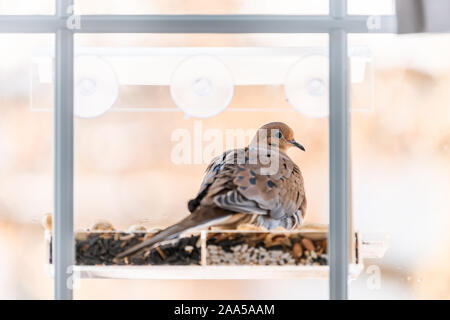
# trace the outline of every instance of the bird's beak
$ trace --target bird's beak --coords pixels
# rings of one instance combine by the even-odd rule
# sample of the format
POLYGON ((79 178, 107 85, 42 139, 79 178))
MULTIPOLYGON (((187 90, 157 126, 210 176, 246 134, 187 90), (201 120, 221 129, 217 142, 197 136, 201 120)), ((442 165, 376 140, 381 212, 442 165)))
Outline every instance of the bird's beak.
POLYGON ((302 150, 302 151, 306 151, 304 147, 299 143, 294 140, 290 140, 289 142, 294 146, 302 150))

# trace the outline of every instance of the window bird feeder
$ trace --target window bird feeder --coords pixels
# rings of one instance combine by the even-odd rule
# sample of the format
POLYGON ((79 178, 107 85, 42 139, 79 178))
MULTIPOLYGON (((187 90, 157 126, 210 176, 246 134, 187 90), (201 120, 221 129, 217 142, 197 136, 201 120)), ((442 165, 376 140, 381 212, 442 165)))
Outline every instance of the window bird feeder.
MULTIPOLYGON (((329 116, 329 193, 330 197, 329 228, 309 229, 305 227, 296 232, 278 235, 287 248, 286 265, 221 265, 214 259, 214 250, 223 250, 218 237, 237 239, 244 234, 211 231, 185 236, 198 238, 194 245, 182 247, 188 255, 198 249, 197 265, 179 266, 167 265, 107 265, 90 265, 81 251, 76 253, 79 264, 72 269, 81 277, 88 278, 216 279, 221 278, 272 278, 274 274, 284 277, 330 277, 330 299, 347 299, 348 277, 356 277, 362 267, 364 257, 381 255, 385 244, 375 245, 364 240, 352 229, 350 203, 350 157, 348 84, 350 80, 347 43, 347 33, 395 33, 395 16, 377 16, 377 24, 367 23, 374 18, 362 15, 347 15, 347 0, 329 0, 329 15, 79 15, 80 27, 66 23, 72 17, 69 9, 73 4, 73 0, 56 0, 56 15, 22 16, 0 16, 0 33, 55 33, 54 68, 54 82, 45 67, 38 68, 40 79, 54 87, 54 212, 53 237, 48 230, 45 237, 53 244, 49 248, 49 270, 55 277, 55 299, 71 299, 73 292, 67 284, 73 277, 67 272, 75 263, 75 246, 82 251, 84 241, 90 237, 101 238, 113 246, 146 235, 142 233, 123 234, 113 231, 99 231, 95 234, 73 233, 73 189, 74 181, 73 144, 74 117, 96 117, 109 110, 127 108, 116 104, 118 82, 123 81, 120 71, 102 57, 93 57, 74 50, 74 34, 79 33, 248 33, 320 33, 329 35, 329 50, 315 55, 293 55, 294 60, 276 80, 283 83, 287 100, 293 109, 313 117, 329 116), (324 67, 314 78, 305 79, 302 70, 309 71, 306 65, 318 64, 324 67), (297 102, 306 98, 320 108, 306 109, 297 102), (74 58, 81 64, 92 65, 74 72, 74 58), (100 102, 98 109, 86 107, 100 102), (322 108, 324 100, 329 100, 329 106, 322 108)), ((210 117, 226 108, 235 86, 240 81, 252 81, 251 76, 247 79, 230 75, 231 63, 220 48, 215 55, 200 49, 196 54, 180 54, 171 76, 163 80, 170 83, 172 97, 177 107, 191 117, 210 117), (217 87, 216 76, 226 80, 227 86, 217 87), (198 101, 214 105, 214 111, 204 109, 198 101), (209 70, 205 70, 200 64, 208 62, 209 70), (211 76, 211 70, 217 71, 211 76)), ((263 243, 268 235, 247 231, 245 238, 259 238, 263 243)), ((234 248, 234 262, 253 258, 239 257, 239 249, 234 248)), ((44 53, 39 61, 40 65, 49 61, 44 53)), ((160 257, 170 253, 170 248, 166 247, 160 257)), ((232 63, 239 63, 239 58, 232 63)))

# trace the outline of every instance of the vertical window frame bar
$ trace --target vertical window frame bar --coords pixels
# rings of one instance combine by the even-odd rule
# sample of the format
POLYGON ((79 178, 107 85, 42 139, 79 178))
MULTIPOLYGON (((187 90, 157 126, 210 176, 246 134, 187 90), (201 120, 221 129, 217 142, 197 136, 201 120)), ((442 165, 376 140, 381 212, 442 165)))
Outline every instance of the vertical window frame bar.
MULTIPOLYGON (((73 90, 73 65, 74 61, 73 32, 66 28, 59 28, 55 33, 55 67, 54 98, 54 192, 54 294, 55 300, 73 300, 73 271, 75 251, 74 240, 73 213, 74 157, 73 90)), ((73 0, 56 0, 56 16, 63 20, 68 18, 68 10, 73 4, 73 0)))
MULTIPOLYGON (((350 131, 350 121, 348 99, 348 66, 347 43, 347 32, 343 27, 329 30, 329 88, 330 92, 329 139, 329 232, 329 299, 334 300, 348 300, 349 232, 349 203, 350 199, 349 178, 349 171, 350 151, 349 147, 350 131)), ((347 15, 347 0, 330 0, 330 15, 336 19, 345 19, 347 15)))

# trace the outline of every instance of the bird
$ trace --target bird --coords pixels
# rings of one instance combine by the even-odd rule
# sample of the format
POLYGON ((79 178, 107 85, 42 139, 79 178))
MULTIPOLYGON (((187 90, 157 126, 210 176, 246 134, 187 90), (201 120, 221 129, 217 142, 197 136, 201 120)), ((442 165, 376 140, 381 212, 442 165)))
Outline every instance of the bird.
POLYGON ((279 227, 289 230, 300 226, 303 222, 306 212, 307 203, 305 195, 304 181, 300 169, 285 152, 293 146, 305 151, 304 147, 294 139, 294 132, 287 124, 280 122, 272 122, 264 125, 258 130, 248 147, 228 150, 213 159, 207 167, 204 178, 196 197, 188 202, 189 215, 181 221, 158 232, 150 238, 116 255, 116 259, 123 258, 147 247, 153 247, 164 241, 176 238, 183 233, 212 226, 217 226, 233 229, 242 224, 250 224, 270 230, 279 227))

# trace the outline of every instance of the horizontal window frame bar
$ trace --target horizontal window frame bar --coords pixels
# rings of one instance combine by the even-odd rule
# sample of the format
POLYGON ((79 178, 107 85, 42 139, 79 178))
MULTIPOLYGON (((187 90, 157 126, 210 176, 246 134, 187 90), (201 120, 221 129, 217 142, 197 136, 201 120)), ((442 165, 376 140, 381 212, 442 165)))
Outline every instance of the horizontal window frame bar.
POLYGON ((0 33, 56 33, 60 29, 65 27, 65 20, 55 16, 25 15, 0 15, 0 33))
MULTIPOLYGON (((326 15, 187 15, 80 15, 81 29, 71 29, 75 33, 210 33, 328 33, 339 28, 347 33, 396 33, 396 17, 392 15, 382 15, 374 16, 362 15, 346 16, 342 18, 336 18, 326 15), (369 29, 366 22, 372 17, 379 20, 379 28, 369 29)), ((57 16, 15 15, 0 15, 0 33, 54 33, 61 28, 66 29, 66 19, 57 16)))

